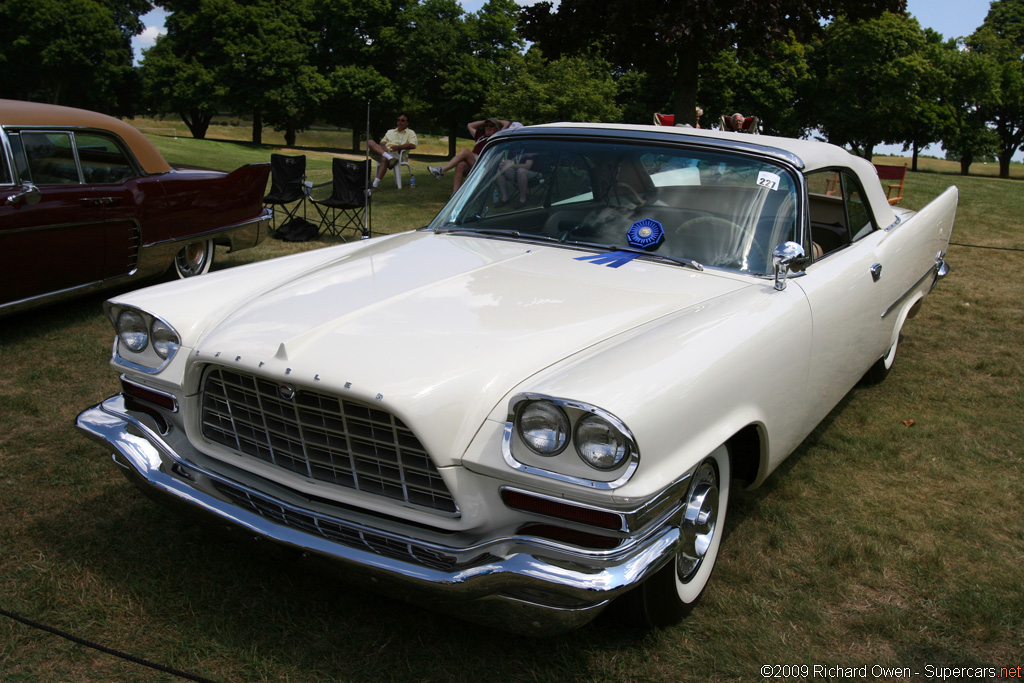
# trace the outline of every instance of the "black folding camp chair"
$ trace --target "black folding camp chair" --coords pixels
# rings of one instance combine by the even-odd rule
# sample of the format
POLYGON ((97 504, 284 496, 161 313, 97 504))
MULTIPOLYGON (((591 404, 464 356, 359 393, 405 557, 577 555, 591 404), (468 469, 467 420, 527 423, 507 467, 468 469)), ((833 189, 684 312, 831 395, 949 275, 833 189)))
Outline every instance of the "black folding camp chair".
POLYGON ((308 195, 305 179, 306 159, 305 155, 293 156, 271 154, 271 191, 263 199, 265 207, 271 207, 274 212, 272 227, 277 228, 276 215, 279 207, 286 216, 281 222, 283 224, 295 219, 301 206, 305 220, 305 201, 308 195))
POLYGON ((329 197, 318 199, 311 197, 311 202, 321 216, 321 233, 325 232, 345 238, 343 233, 347 230, 355 230, 365 237, 369 237, 370 197, 366 191, 369 187, 371 166, 369 161, 352 161, 335 157, 332 164, 332 181, 314 186, 314 189, 330 185, 332 189, 329 197), (363 222, 365 215, 365 228, 363 222))

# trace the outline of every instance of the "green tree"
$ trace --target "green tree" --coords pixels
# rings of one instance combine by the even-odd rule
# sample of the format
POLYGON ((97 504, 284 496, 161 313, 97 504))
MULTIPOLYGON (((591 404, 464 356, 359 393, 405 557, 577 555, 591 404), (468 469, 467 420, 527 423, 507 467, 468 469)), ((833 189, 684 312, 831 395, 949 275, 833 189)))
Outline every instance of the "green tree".
POLYGON ((706 113, 700 124, 707 128, 718 125, 719 117, 737 111, 758 116, 764 132, 777 135, 801 137, 814 127, 810 114, 804 104, 805 84, 810 78, 806 47, 791 35, 785 40, 778 41, 772 48, 770 57, 763 52, 728 48, 707 64, 707 77, 701 82, 698 101, 706 113))
POLYGON ((945 77, 937 65, 941 60, 937 58, 938 51, 943 49, 943 40, 941 35, 931 29, 924 29, 924 58, 920 81, 917 87, 909 90, 906 100, 909 114, 903 118, 899 142, 903 142, 903 151, 912 151, 912 170, 917 171, 920 151, 933 143, 942 141, 943 123, 946 111, 940 99, 940 94, 943 87, 942 81, 945 77))
POLYGON ((791 34, 802 40, 819 33, 823 22, 843 12, 852 19, 877 16, 884 11, 904 11, 906 0, 828 0, 820 2, 805 0, 733 0, 729 2, 709 2, 705 0, 562 0, 555 12, 550 1, 523 8, 520 23, 523 36, 539 45, 550 58, 556 59, 566 54, 583 54, 595 49, 622 72, 634 71, 650 74, 671 93, 672 109, 682 122, 694 123, 700 80, 709 64, 723 50, 732 46, 768 54, 776 43, 791 34))
POLYGON ((968 50, 962 40, 948 40, 936 55, 936 63, 942 74, 939 98, 945 110, 942 143, 948 155, 961 163, 961 174, 967 175, 974 160, 994 153, 998 140, 993 130, 988 127, 985 111, 997 102, 999 97, 999 68, 996 62, 984 54, 968 50))
MULTIPOLYGON (((514 0, 488 0, 479 12, 467 17, 456 0, 427 0, 409 11, 410 26, 416 35, 403 53, 401 86, 411 109, 440 123, 448 131, 450 156, 456 151, 456 135, 464 130, 467 123, 482 115, 486 98, 492 88, 505 87, 523 43, 515 31, 515 22, 519 9, 514 0)), ((488 116, 505 114, 501 112, 487 112, 488 116)))
POLYGON ((810 98, 819 128, 831 143, 851 146, 856 154, 870 160, 876 144, 902 142, 908 121, 913 121, 914 109, 908 104, 918 99, 926 68, 925 35, 915 19, 903 15, 885 13, 876 19, 854 20, 841 17, 827 27, 823 39, 810 57, 815 76, 811 82, 814 95, 810 98))
POLYGON ((491 89, 484 108, 487 112, 498 112, 503 118, 529 123, 541 123, 559 121, 585 121, 618 122, 622 116, 622 108, 616 104, 617 87, 608 64, 599 58, 566 57, 553 61, 546 61, 538 48, 532 48, 514 68, 510 81, 502 87, 491 89))
POLYGON ((38 100, 86 108, 114 114, 130 114, 133 104, 129 87, 132 79, 132 56, 130 38, 143 30, 138 16, 153 7, 147 0, 4 0, 0 5, 0 95, 13 99, 38 100))
POLYGON ((416 0, 316 0, 314 4, 314 23, 318 35, 314 51, 315 63, 328 82, 322 109, 322 119, 339 126, 348 126, 353 130, 352 149, 357 151, 364 127, 369 103, 373 130, 382 135, 387 124, 392 122, 395 111, 402 105, 397 80, 401 70, 401 57, 411 36, 408 10, 416 0))
POLYGON ((215 70, 211 69, 205 53, 200 50, 191 50, 180 45, 177 34, 166 34, 157 38, 156 43, 146 51, 139 73, 143 88, 143 99, 151 110, 161 115, 178 115, 186 125, 194 139, 205 139, 212 117, 217 114, 225 97, 225 90, 215 70))
POLYGON ((1024 0, 998 0, 991 4, 990 10, 982 26, 965 41, 971 51, 985 55, 997 64, 999 98, 985 106, 984 116, 994 128, 999 140, 997 156, 999 162, 1001 178, 1009 178, 1010 163, 1014 153, 1024 146, 1024 0))

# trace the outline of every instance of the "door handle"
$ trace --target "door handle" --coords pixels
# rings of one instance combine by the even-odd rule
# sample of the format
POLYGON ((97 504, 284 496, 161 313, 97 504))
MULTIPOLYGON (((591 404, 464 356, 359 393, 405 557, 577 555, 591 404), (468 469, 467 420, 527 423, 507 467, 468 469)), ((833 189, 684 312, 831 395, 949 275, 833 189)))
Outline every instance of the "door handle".
POLYGON ((882 271, 882 265, 877 263, 871 266, 870 271, 874 282, 876 282, 880 279, 882 271))
POLYGON ((83 205, 90 206, 97 206, 112 205, 121 203, 121 197, 112 196, 111 197, 84 198, 79 200, 83 205))

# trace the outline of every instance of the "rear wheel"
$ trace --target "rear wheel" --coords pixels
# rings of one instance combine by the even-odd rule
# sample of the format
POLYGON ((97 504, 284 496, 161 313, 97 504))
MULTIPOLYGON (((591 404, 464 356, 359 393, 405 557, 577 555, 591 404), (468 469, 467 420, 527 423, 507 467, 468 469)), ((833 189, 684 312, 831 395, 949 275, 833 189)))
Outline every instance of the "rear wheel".
POLYGON ((207 273, 210 269, 214 258, 215 244, 212 240, 199 240, 185 244, 175 256, 174 267, 177 276, 182 279, 207 273))
POLYGON ((695 607, 703 594, 714 568, 722 537, 728 502, 731 471, 727 447, 722 445, 698 466, 686 495, 680 525, 680 540, 674 559, 642 584, 630 595, 642 620, 649 626, 662 627, 677 623, 695 607))
POLYGON ((872 367, 866 372, 862 379, 863 383, 869 385, 875 385, 884 381, 890 372, 894 364, 898 345, 901 334, 902 324, 894 331, 894 336, 890 347, 884 356, 876 361, 872 367))

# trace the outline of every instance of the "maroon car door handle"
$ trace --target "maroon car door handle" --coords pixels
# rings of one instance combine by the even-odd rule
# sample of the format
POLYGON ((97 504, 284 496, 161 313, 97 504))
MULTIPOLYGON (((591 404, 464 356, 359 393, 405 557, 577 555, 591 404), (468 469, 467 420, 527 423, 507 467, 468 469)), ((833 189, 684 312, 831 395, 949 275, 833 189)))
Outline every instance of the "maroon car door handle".
POLYGON ((114 196, 112 197, 84 198, 79 200, 83 205, 100 206, 112 205, 121 203, 122 199, 123 198, 114 196))

